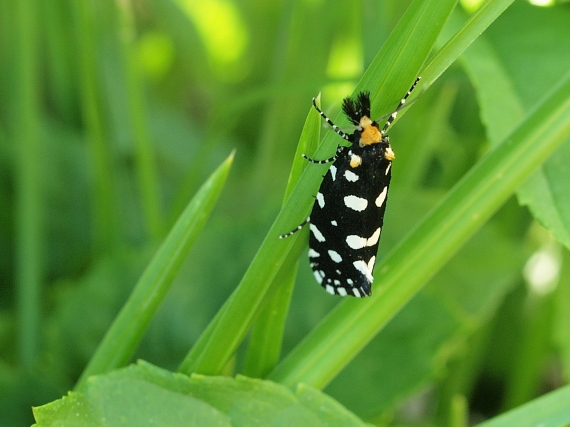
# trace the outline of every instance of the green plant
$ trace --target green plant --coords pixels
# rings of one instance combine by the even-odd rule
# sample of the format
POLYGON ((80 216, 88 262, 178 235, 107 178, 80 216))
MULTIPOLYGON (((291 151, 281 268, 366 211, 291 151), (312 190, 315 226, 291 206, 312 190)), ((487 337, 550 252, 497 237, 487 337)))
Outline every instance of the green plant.
MULTIPOLYGON (((7 350, 0 368, 5 374, 0 411, 10 406, 27 381, 44 384, 47 391, 25 402, 36 406, 63 394, 78 376, 75 392, 33 410, 38 424, 102 425, 126 420, 139 425, 149 420, 166 425, 242 424, 363 425, 350 411, 377 425, 466 425, 468 416, 492 416, 534 399, 545 376, 541 370, 546 356, 557 355, 563 376, 570 372, 566 300, 568 291, 567 268, 559 272, 557 291, 541 295, 526 291, 519 271, 532 253, 565 253, 558 262, 566 268, 568 255, 513 202, 514 193, 563 245, 568 246, 567 141, 570 131, 570 61, 558 34, 566 34, 567 9, 539 10, 516 3, 487 31, 513 0, 489 0, 468 17, 450 0, 414 0, 404 12, 401 1, 363 8, 359 2, 289 4, 282 9, 250 10, 244 2, 204 2, 201 10, 193 2, 153 0, 141 14, 109 0, 92 4, 81 1, 36 7, 28 0, 6 8, 5 23, 15 16, 18 31, 4 31, 4 57, 15 59, 14 87, 2 80, 9 115, 2 116, 1 147, 15 173, 15 280, 20 309, 17 320, 8 309, 0 318, 1 332, 18 323, 19 350, 7 350), (305 164, 299 153, 322 158, 334 151, 339 137, 328 131, 318 147, 321 119, 310 107, 310 93, 318 86, 340 98, 349 90, 371 90, 374 111, 391 111, 416 75, 422 75, 418 99, 390 133, 397 158, 372 298, 341 300, 327 296, 314 282, 304 261, 296 268, 306 244, 306 231, 284 241, 276 237, 305 218, 325 167, 305 164), (215 14, 233 29, 233 50, 239 51, 244 33, 230 11, 243 11, 252 40, 277 46, 251 55, 249 65, 215 50, 217 39, 205 37, 213 25, 223 40, 225 27, 207 20, 215 14), (323 70, 343 67, 334 63, 335 49, 347 57, 361 51, 367 68, 358 84, 352 83, 357 72, 332 78, 323 70), (301 116, 308 110, 281 209, 272 225, 286 170, 301 116), (37 89, 38 33, 47 35, 46 95, 37 89), (41 282, 52 276, 49 314, 41 321, 38 295, 48 295, 41 282), (431 406, 417 420, 409 415, 406 398, 431 406), (261 24, 273 12, 283 17, 272 38, 261 24), (81 214, 74 214, 70 200, 78 200, 89 182, 92 188, 81 214), (524 53, 510 46, 513 26, 526 29, 515 35, 526 42, 524 53), (502 397, 498 407, 479 403, 485 393, 502 397), (136 356, 179 372, 170 372, 146 362, 126 366, 136 356), (233 146, 238 146, 232 177, 226 182, 234 154, 222 161, 233 146), (187 124, 177 116, 182 111, 206 125, 187 124), (88 218, 89 238, 77 232, 86 226, 76 218, 88 218), (50 154, 43 163, 39 141, 44 140, 50 154), (74 40, 67 55, 61 40, 74 40), (29 378, 11 368, 12 364, 31 373, 29 378), (371 40, 386 40, 379 52, 371 40), (387 38, 379 33, 397 22, 387 38), (56 215, 45 208, 60 202, 56 215), (210 214, 219 195, 221 206, 210 214), (471 87, 455 62, 461 63, 471 87), (80 104, 81 120, 72 106, 80 104), (50 244, 49 258, 41 249, 50 244)), ((567 387, 563 387, 481 425, 563 425, 568 422, 567 387)), ((2 185, 2 198, 12 212, 10 192, 2 185)))

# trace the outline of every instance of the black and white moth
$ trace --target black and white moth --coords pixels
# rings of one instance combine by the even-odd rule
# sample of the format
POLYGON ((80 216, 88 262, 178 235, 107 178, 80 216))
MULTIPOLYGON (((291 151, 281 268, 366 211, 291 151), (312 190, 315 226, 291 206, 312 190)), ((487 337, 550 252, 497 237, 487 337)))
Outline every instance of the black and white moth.
POLYGON ((303 155, 309 161, 317 164, 332 163, 322 182, 309 217, 295 229, 279 238, 287 238, 309 222, 310 232, 308 256, 316 279, 328 293, 344 296, 349 295, 357 297, 370 296, 374 268, 382 227, 391 175, 392 161, 395 157, 386 132, 420 79, 419 76, 392 113, 376 120, 370 118, 371 101, 369 92, 360 92, 354 100, 348 97, 343 100, 342 110, 355 127, 354 133, 348 134, 339 129, 317 106, 313 97, 313 106, 338 135, 349 142, 350 146, 339 145, 334 156, 324 160, 315 160, 303 155), (378 124, 378 120, 389 117, 381 129, 378 124))

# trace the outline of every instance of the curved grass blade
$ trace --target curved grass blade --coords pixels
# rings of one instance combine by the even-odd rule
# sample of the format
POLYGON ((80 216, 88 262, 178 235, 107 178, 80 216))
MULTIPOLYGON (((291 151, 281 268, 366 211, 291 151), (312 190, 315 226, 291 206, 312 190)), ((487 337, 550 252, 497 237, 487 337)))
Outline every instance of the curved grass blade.
MULTIPOLYGON (((499 16, 512 4, 514 0, 491 0, 484 3, 469 19, 445 44, 433 58, 428 63, 422 71, 422 76, 425 84, 429 86, 474 42, 487 28, 499 16)), ((455 11, 452 18, 448 24, 454 25, 460 18, 459 13, 455 11)))
POLYGON ((223 188, 233 161, 233 152, 214 172, 204 184, 190 202, 173 227, 142 275, 127 301, 113 323, 78 381, 76 388, 81 389, 89 376, 106 372, 126 364, 133 355, 157 308, 164 298, 188 252, 205 224, 223 188))
MULTIPOLYGON (((275 367, 281 355, 281 348, 286 319, 296 277, 298 262, 293 268, 280 271, 274 280, 279 286, 258 317, 253 326, 243 370, 243 374, 252 377, 263 377, 275 367)), ((304 125, 294 158, 284 198, 284 204, 303 171, 309 164, 301 155, 314 152, 320 138, 321 118, 315 109, 311 108, 304 125)))

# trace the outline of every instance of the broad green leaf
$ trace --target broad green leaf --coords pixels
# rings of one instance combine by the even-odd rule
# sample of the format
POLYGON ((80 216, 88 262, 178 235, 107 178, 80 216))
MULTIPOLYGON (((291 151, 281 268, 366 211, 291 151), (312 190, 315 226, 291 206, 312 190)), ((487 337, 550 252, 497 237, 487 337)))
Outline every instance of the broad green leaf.
POLYGON ((558 348, 560 355, 560 361, 562 368, 562 376, 567 383, 570 379, 570 328, 567 327, 570 323, 570 312, 568 304, 570 300, 570 251, 565 251, 562 260, 562 267, 558 284, 555 294, 556 299, 554 313, 553 340, 558 348))
POLYGON ((522 427, 566 427, 570 422, 570 406, 568 403, 570 400, 570 386, 566 386, 557 390, 551 392, 517 408, 483 423, 477 424, 477 427, 509 427, 513 426, 522 427))
POLYGON ((240 376, 236 378, 195 375, 191 377, 169 372, 144 362, 139 363, 107 374, 91 377, 81 392, 73 392, 61 399, 34 409, 34 414, 38 426, 45 427, 59 425, 90 426, 140 425, 177 426, 241 426, 248 427, 253 425, 282 427, 296 425, 303 426, 354 427, 367 425, 334 400, 320 392, 302 385, 294 392, 284 386, 267 381, 240 376))
MULTIPOLYGON (((527 110, 544 96, 564 75, 570 66, 570 58, 560 40, 570 38, 570 28, 567 24, 570 19, 570 11, 563 7, 541 8, 533 7, 525 2, 519 2, 508 11, 503 18, 505 22, 494 26, 487 36, 466 52, 463 63, 477 90, 482 119, 487 129, 491 144, 495 146, 522 120, 527 110), (533 67, 527 67, 528 59, 532 58, 533 67), (509 37, 516 32, 518 37, 509 37), (541 31, 547 27, 550 31, 541 31)), ((518 191, 519 199, 547 229, 551 230, 561 243, 570 249, 570 196, 567 190, 567 183, 569 175, 567 166, 570 162, 570 139, 559 148, 555 154, 531 176, 518 191)))

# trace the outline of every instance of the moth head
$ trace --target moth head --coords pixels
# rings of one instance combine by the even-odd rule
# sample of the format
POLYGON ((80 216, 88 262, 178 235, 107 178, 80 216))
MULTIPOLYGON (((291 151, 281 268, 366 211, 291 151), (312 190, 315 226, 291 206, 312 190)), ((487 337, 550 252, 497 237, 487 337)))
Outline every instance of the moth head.
POLYGON ((362 147, 373 144, 381 142, 383 138, 383 135, 376 122, 372 121, 368 116, 364 116, 360 118, 359 126, 362 130, 360 136, 359 145, 362 147))

